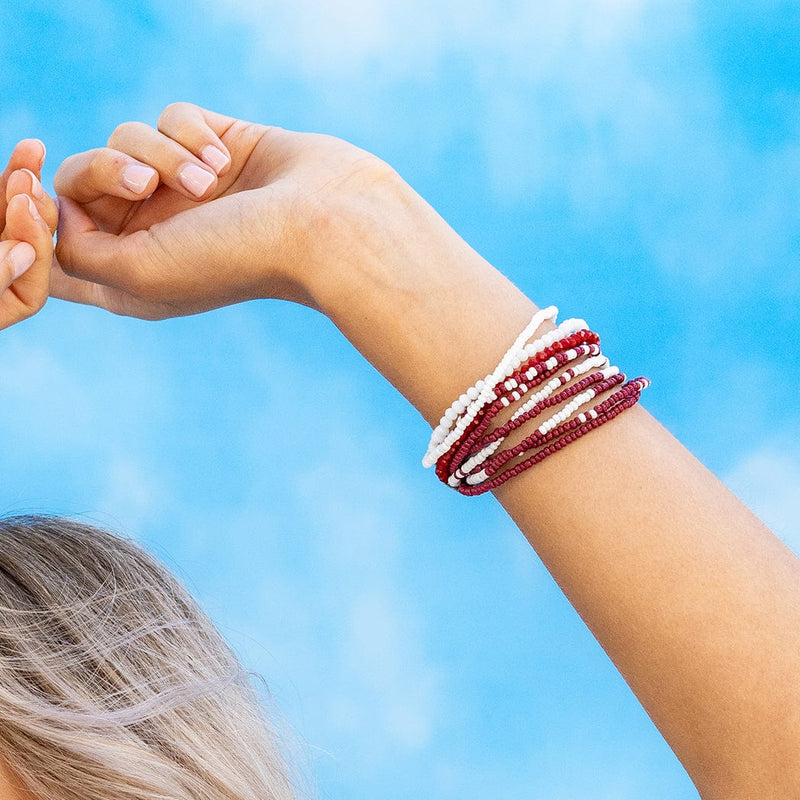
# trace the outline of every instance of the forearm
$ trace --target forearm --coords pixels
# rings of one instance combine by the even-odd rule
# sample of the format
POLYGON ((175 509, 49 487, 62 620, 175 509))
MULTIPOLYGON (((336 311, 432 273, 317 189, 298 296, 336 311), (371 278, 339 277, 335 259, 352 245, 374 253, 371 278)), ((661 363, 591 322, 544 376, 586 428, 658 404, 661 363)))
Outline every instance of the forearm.
MULTIPOLYGON (((60 296, 146 317, 192 313, 246 297, 285 297, 318 306, 432 424, 463 390, 491 371, 534 313, 535 306, 470 248, 425 203, 377 159, 339 140, 253 126, 179 103, 163 112, 160 128, 175 131, 176 140, 152 131, 144 137, 171 152, 180 144, 178 164, 210 143, 227 149, 232 162, 205 203, 180 197, 165 184, 135 204, 119 181, 93 186, 92 157, 77 157, 75 170, 62 166, 60 186, 68 196, 81 196, 87 180, 103 197, 91 205, 62 202, 58 256, 67 274, 54 273, 54 289, 60 296)), ((496 493, 640 698, 707 798, 782 798, 800 795, 800 682, 800 573, 797 560, 698 463, 637 406, 500 487, 496 493)))
MULTIPOLYGON (((634 690, 706 797, 781 797, 800 786, 800 690, 794 677, 800 669, 800 572, 797 560, 711 475, 642 409, 638 406, 501 487, 496 493, 634 690)), ((343 224, 332 219, 326 223, 343 241, 331 250, 348 254, 347 264, 334 265, 317 285, 317 302, 344 333, 433 425, 453 399, 492 368, 535 311, 535 306, 450 230, 426 204, 403 187, 383 196, 380 220, 360 213, 343 224)))

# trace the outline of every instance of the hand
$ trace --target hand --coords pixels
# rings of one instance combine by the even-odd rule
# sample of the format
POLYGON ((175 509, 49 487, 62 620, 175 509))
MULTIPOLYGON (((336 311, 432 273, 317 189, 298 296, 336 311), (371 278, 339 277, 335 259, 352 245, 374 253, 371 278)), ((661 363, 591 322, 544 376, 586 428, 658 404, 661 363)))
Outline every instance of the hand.
POLYGON ((6 328, 36 313, 44 304, 48 296, 49 280, 53 249, 52 236, 56 226, 58 214, 54 202, 43 190, 40 181, 40 173, 45 157, 45 148, 39 140, 23 140, 15 148, 6 168, 0 176, 0 218, 3 230, 0 236, 0 329, 6 328))
POLYGON ((191 314, 249 299, 277 297, 315 305, 314 280, 333 260, 346 258, 333 240, 348 209, 365 202, 393 173, 382 161, 334 137, 297 133, 236 120, 182 102, 165 108, 156 130, 141 123, 124 123, 111 135, 106 148, 83 153, 65 160, 53 181, 62 202, 56 260, 52 278, 52 294, 63 299, 100 306, 115 313, 153 319, 191 314))

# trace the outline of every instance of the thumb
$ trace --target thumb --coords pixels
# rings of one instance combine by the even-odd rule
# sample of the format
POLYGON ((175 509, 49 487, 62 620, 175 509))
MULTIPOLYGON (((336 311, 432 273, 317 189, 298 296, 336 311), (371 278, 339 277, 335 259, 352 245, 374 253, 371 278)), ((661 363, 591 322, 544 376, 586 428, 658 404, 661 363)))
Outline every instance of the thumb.
POLYGON ((59 197, 59 222, 57 236, 56 257, 65 273, 84 280, 116 287, 128 291, 135 291, 140 286, 148 264, 152 262, 154 243, 148 231, 144 230, 122 236, 99 230, 94 221, 78 203, 66 197, 59 197))

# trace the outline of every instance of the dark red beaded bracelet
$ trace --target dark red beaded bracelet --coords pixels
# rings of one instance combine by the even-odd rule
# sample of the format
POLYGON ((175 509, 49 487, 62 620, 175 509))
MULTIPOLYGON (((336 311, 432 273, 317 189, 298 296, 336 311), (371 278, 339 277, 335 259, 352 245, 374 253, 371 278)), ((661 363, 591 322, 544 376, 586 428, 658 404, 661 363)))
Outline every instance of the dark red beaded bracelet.
MULTIPOLYGON (((448 469, 449 475, 456 475, 461 478, 463 465, 476 454, 481 452, 492 444, 505 438, 509 433, 540 414, 545 410, 559 405, 592 387, 598 395, 612 388, 625 380, 623 375, 608 376, 604 371, 598 371, 581 379, 557 394, 542 400, 522 414, 510 420, 487 435, 479 439, 474 439, 468 449, 462 447, 449 462, 448 469)), ((511 456, 520 454, 515 452, 511 456)))
POLYGON ((637 378, 624 386, 614 397, 618 397, 617 402, 608 405, 606 401, 595 408, 606 406, 605 410, 595 417, 577 425, 571 425, 577 418, 571 420, 562 427, 570 429, 559 431, 560 435, 536 453, 519 463, 477 485, 472 485, 462 482, 454 488, 460 493, 467 496, 476 496, 497 488, 505 482, 542 461, 549 456, 615 417, 638 402, 643 389, 650 385, 646 378, 637 378))
MULTIPOLYGON (((592 357, 600 354, 600 349, 596 342, 586 343, 571 341, 568 346, 565 338, 556 344, 564 347, 561 351, 550 355, 542 361, 539 354, 525 362, 505 381, 495 389, 496 399, 481 410, 460 437, 443 456, 437 460, 436 472, 440 480, 447 481, 447 475, 453 472, 448 466, 454 461, 462 462, 464 453, 474 448, 474 443, 485 433, 494 417, 511 403, 507 399, 516 395, 515 399, 521 399, 525 394, 554 377, 564 366, 584 356, 592 357)), ((592 331, 579 331, 581 338, 592 331)), ((565 383, 572 379, 572 374, 565 383)))
MULTIPOLYGON (((483 465, 483 470, 489 477, 510 460, 522 455, 529 450, 544 445, 558 436, 561 431, 568 430, 564 426, 580 424, 580 415, 577 415, 555 427, 546 433, 541 433, 538 429, 513 447, 503 451, 487 460, 483 465)), ((596 394, 600 395, 625 381, 625 374, 619 373, 602 381, 595 386, 596 394)), ((591 409, 595 413, 602 413, 617 400, 618 392, 591 409)), ((618 391, 624 391, 624 388, 618 391)))

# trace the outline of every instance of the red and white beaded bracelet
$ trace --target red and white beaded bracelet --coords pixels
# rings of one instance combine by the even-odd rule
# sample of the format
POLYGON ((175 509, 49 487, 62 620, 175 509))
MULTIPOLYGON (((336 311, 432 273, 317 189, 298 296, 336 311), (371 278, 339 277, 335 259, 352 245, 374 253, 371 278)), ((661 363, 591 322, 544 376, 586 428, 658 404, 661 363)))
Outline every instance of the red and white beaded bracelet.
POLYGON ((422 464, 427 467, 435 465, 439 479, 464 494, 473 495, 489 491, 541 461, 638 402, 641 392, 650 383, 645 377, 630 381, 601 354, 598 335, 591 331, 583 320, 570 319, 531 342, 545 320, 555 320, 557 309, 552 306, 536 313, 492 373, 462 394, 445 413, 433 433, 422 464), (536 424, 536 429, 516 445, 498 453, 507 436, 527 423, 536 424), (504 410, 522 402, 506 420, 490 431, 491 422, 504 410), (582 407, 608 392, 614 392, 588 411, 581 411, 582 407), (540 419, 548 409, 558 409, 545 419, 540 419))

